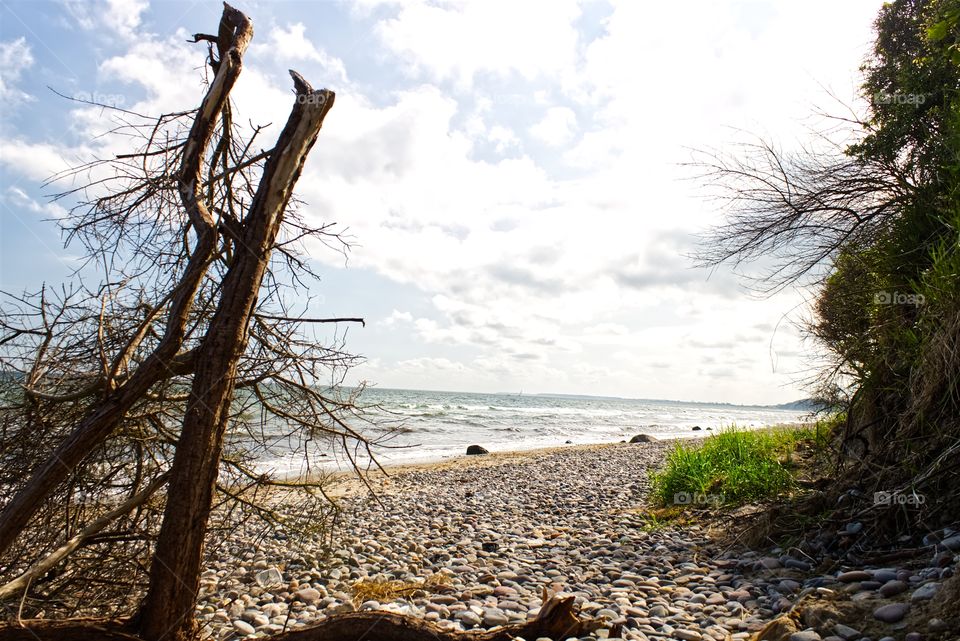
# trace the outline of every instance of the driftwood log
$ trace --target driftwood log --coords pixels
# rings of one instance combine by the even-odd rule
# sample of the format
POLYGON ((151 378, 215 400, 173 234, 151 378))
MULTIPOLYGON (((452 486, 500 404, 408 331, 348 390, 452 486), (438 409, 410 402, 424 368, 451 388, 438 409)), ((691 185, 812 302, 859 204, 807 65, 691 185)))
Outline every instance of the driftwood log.
MULTIPOLYGON (((605 626, 601 621, 579 617, 572 596, 554 596, 545 602, 537 617, 524 623, 498 627, 488 630, 449 631, 416 617, 385 612, 360 612, 334 615, 319 624, 267 637, 268 641, 510 641, 519 636, 530 641, 544 637, 557 641, 583 636, 605 626)), ((113 619, 109 620, 74 619, 66 621, 25 620, 17 624, 0 624, 0 641, 141 641, 129 620, 113 619)))

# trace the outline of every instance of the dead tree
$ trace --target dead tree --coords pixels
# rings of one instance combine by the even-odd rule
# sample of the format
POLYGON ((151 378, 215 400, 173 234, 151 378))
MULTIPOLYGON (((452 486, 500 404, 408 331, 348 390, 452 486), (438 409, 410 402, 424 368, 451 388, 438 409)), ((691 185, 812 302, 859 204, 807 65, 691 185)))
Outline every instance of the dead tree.
MULTIPOLYGON (((334 96, 294 75, 295 105, 277 144, 263 152, 255 149, 260 126, 245 132, 234 122, 230 94, 252 33, 251 22, 240 12, 225 6, 218 35, 197 34, 195 40, 208 43, 210 79, 200 109, 153 118, 116 110, 119 125, 110 133, 144 141, 137 152, 92 162, 55 178, 82 184, 56 195, 79 202, 60 223, 71 241, 83 245, 94 275, 79 273, 73 283, 60 289, 46 286, 35 294, 5 294, 0 321, 0 599, 7 612, 46 612, 46 616, 125 611, 144 597, 152 553, 165 513, 198 526, 190 541, 169 542, 156 548, 165 563, 182 553, 199 559, 203 531, 210 527, 222 530, 251 515, 277 527, 325 519, 330 512, 318 474, 297 479, 275 479, 257 467, 257 456, 272 446, 316 451, 339 447, 354 461, 355 447, 367 450, 375 444, 354 426, 363 424, 355 403, 357 391, 336 387, 354 358, 344 352, 341 338, 323 339, 310 329, 322 323, 361 320, 304 318, 283 295, 313 276, 299 245, 306 236, 334 245, 340 241, 330 225, 312 226, 300 213, 291 192, 334 96), (262 486, 301 492, 295 514, 280 514, 259 499, 262 486), (199 494, 205 507, 189 506, 199 473, 211 481, 199 494)), ((162 592, 157 578, 150 611, 162 592)))
MULTIPOLYGON (((233 120, 230 96, 254 29, 247 16, 225 4, 218 35, 198 34, 193 40, 208 43, 211 78, 199 109, 150 120, 127 111, 118 131, 145 140, 140 152, 82 167, 96 178, 60 196, 86 196, 64 224, 71 237, 83 243, 100 272, 112 276, 91 288, 84 285, 11 297, 0 315, 0 463, 0 486, 6 499, 0 512, 0 602, 18 601, 15 620, 0 625, 0 639, 122 639, 188 641, 198 636, 194 614, 205 545, 218 518, 228 524, 237 504, 269 519, 272 511, 248 492, 265 485, 307 492, 323 488, 314 480, 277 481, 257 471, 234 437, 263 450, 271 441, 262 421, 244 417, 252 407, 294 432, 343 448, 352 462, 356 446, 369 451, 375 443, 353 428, 355 400, 322 383, 324 373, 341 371, 351 360, 337 345, 325 349, 301 331, 303 325, 359 319, 306 319, 288 308, 282 295, 284 273, 298 283, 310 267, 292 245, 305 236, 331 237, 327 227, 313 228, 297 217, 293 190, 335 96, 332 91, 315 89, 293 71, 295 104, 273 148, 253 153, 257 127, 244 141, 233 120), (119 590, 138 603, 105 619, 101 612, 119 590), (33 602, 52 608, 43 619, 20 619, 19 608, 33 602), (50 612, 102 616, 50 620, 50 612), (114 585, 113 593, 90 585, 114 585), (138 561, 149 555, 149 569, 138 561)), ((332 617, 317 625, 276 635, 276 641, 359 640, 372 632, 386 640, 504 641, 515 636, 565 638, 591 632, 599 624, 576 616, 572 597, 545 598, 539 617, 521 625, 465 632, 443 630, 422 620, 385 613, 355 613, 332 617)))
MULTIPOLYGON (((333 104, 335 94, 326 90, 316 91, 297 74, 293 73, 297 102, 266 165, 257 193, 242 224, 243 231, 222 286, 222 295, 207 332, 197 352, 197 366, 173 465, 166 509, 151 570, 150 588, 142 613, 141 632, 146 639, 187 639, 194 635, 193 610, 199 585, 201 556, 237 372, 238 361, 247 344, 247 334, 268 261, 288 203, 307 156, 317 137, 324 118, 333 104), (176 627, 171 633, 171 620, 176 627)), ((184 204, 197 224, 215 229, 213 217, 200 206, 201 176, 199 162, 190 161, 190 172, 180 179, 184 204)), ((221 60, 220 77, 229 62, 239 70, 242 49, 253 33, 248 21, 242 15, 236 22, 234 45, 221 60)), ((208 129, 204 123, 208 111, 202 106, 194 128, 208 129)))

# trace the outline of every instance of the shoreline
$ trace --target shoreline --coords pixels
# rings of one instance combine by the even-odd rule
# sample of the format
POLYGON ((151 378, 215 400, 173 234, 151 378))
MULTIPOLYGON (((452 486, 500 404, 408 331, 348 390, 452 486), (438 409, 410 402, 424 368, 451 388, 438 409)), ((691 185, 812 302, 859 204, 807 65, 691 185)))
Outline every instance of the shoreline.
MULTIPOLYGON (((518 463, 560 452, 593 452, 632 444, 628 441, 572 444, 494 451, 481 455, 456 454, 441 458, 412 461, 398 461, 383 463, 382 470, 375 466, 363 471, 369 482, 380 481, 399 475, 411 473, 441 471, 455 469, 493 467, 506 464, 518 463)), ((353 470, 339 470, 326 473, 326 478, 333 484, 328 492, 332 497, 342 496, 341 488, 349 487, 348 491, 352 495, 358 487, 363 489, 363 483, 353 470)), ((679 442, 692 443, 704 440, 718 431, 702 430, 685 435, 668 438, 660 438, 656 435, 638 431, 637 434, 645 434, 657 439, 649 443, 674 445, 679 442)), ((754 430, 775 429, 798 429, 806 426, 806 423, 796 422, 771 425, 748 429, 754 430)))
MULTIPOLYGON (((528 463, 534 463, 539 459, 560 453, 571 453, 575 455, 579 453, 600 452, 621 447, 634 447, 638 445, 627 442, 575 444, 536 448, 500 451, 494 451, 481 455, 457 455, 438 460, 430 460, 418 462, 400 462, 382 465, 383 469, 373 468, 364 472, 367 482, 382 489, 391 484, 395 478, 410 475, 448 472, 454 470, 465 471, 499 467, 507 465, 521 466, 528 463)), ((331 485, 326 491, 333 498, 351 497, 364 493, 367 489, 354 471, 344 470, 326 476, 331 485)), ((699 436, 681 439, 659 439, 656 444, 672 445, 680 440, 687 441, 704 440, 706 436, 699 436)), ((651 443, 640 443, 645 446, 651 443)))
MULTIPOLYGON (((761 414, 754 416, 683 416, 683 424, 670 424, 681 419, 668 416, 668 423, 646 423, 661 417, 650 417, 621 425, 622 416, 614 419, 577 414, 557 414, 558 424, 551 422, 557 409, 542 408, 544 415, 528 413, 531 408, 522 408, 525 412, 501 412, 505 416, 489 417, 489 421, 455 415, 459 410, 450 410, 452 415, 439 419, 431 412, 422 417, 396 415, 380 428, 371 423, 368 436, 380 445, 374 446, 375 457, 386 467, 430 463, 462 456, 468 445, 477 444, 491 451, 516 451, 537 450, 566 445, 595 445, 622 442, 643 433, 661 440, 697 438, 733 427, 742 430, 762 430, 779 426, 809 423, 813 417, 794 414, 773 416, 761 414)), ((256 465, 259 472, 292 479, 309 471, 302 454, 279 447, 263 455, 256 465)), ((332 445, 312 452, 311 467, 318 473, 335 473, 352 470, 350 460, 342 448, 332 445)), ((370 464, 368 454, 362 447, 351 451, 363 468, 370 464)), ((448 410, 437 410, 443 415, 448 410)))

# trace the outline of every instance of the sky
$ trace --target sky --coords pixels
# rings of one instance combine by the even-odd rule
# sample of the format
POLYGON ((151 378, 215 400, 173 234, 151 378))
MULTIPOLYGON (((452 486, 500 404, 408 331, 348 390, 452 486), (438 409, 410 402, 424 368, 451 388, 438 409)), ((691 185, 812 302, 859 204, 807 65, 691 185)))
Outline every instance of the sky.
MULTIPOLYGON (((741 1, 462 0, 238 1, 234 4, 254 21, 255 35, 233 96, 240 117, 268 124, 262 140, 274 138, 294 102, 287 68, 336 93, 336 101, 297 187, 309 220, 334 223, 352 244, 346 255, 315 244, 307 247, 320 278, 302 307, 311 316, 363 316, 367 326, 346 329, 346 348, 366 358, 347 378, 384 387, 483 392, 544 392, 741 403, 782 403, 809 395, 803 384, 816 366, 815 349, 800 331, 814 290, 801 284, 763 298, 728 268, 696 269, 692 259, 704 232, 723 221, 723 212, 688 164, 697 149, 735 153, 737 144, 762 136, 790 152, 828 125, 821 114, 864 109, 856 91, 881 0, 741 1)), ((81 251, 65 244, 51 220, 64 213, 43 182, 53 173, 98 155, 123 151, 116 140, 101 135, 111 127, 110 114, 54 93, 153 114, 192 109, 201 99, 205 46, 186 42, 192 33, 216 31, 222 5, 214 1, 114 0, 3 0, 0 4, 0 290, 17 292, 68 279, 81 251)))

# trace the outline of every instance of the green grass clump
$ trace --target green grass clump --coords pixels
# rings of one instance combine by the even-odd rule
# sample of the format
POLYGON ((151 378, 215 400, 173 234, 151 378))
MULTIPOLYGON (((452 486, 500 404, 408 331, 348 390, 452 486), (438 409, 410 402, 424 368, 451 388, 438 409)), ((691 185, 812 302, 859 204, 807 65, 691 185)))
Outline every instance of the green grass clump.
POLYGON ((677 444, 674 450, 668 455, 665 469, 652 474, 653 498, 663 505, 694 505, 736 503, 774 496, 791 487, 793 483, 793 477, 789 469, 792 455, 797 443, 817 435, 812 431, 785 429, 754 431, 744 431, 732 426, 709 437, 700 445, 677 444))
POLYGON ((790 429, 777 430, 785 442, 789 442, 789 450, 788 454, 792 452, 798 442, 804 442, 810 445, 817 454, 823 455, 828 451, 834 434, 843 428, 846 421, 846 412, 838 412, 827 417, 816 421, 813 425, 790 429))

